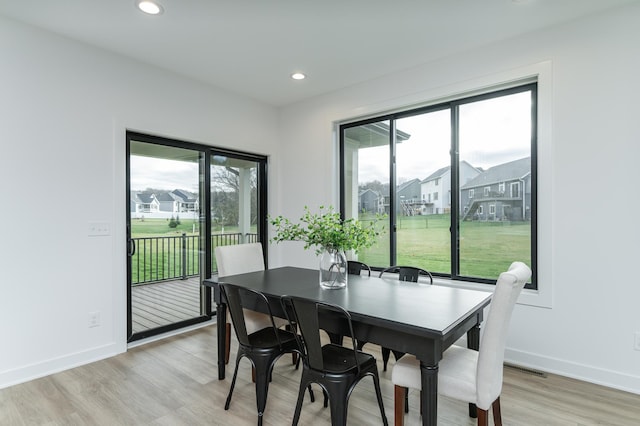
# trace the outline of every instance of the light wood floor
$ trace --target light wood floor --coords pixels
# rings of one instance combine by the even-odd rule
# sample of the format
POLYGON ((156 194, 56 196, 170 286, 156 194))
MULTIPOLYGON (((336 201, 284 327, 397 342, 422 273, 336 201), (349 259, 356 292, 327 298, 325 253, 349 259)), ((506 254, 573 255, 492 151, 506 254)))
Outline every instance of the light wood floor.
MULTIPOLYGON (((233 361, 225 381, 217 380, 215 327, 209 327, 134 348, 124 354, 26 383, 0 390, 0 425, 226 425, 239 426, 256 424, 255 391, 250 380, 249 361, 243 361, 229 412, 223 409, 233 370, 233 361)), ((640 396, 552 375, 544 378, 506 367, 503 393, 501 398, 504 424, 517 426, 640 425, 640 396)), ((281 358, 276 366, 269 392, 264 425, 290 425, 297 394, 299 374, 290 363, 291 356, 281 358)), ((381 423, 371 380, 366 378, 356 387, 349 404, 348 425, 377 425, 381 423)), ((475 421, 467 417, 467 404, 439 397, 439 425, 454 426, 474 425, 475 421)), ((322 407, 321 397, 312 404, 306 395, 300 425, 330 425, 329 410, 322 407)), ((387 416, 392 425, 393 419, 393 390, 388 369, 386 373, 381 372, 382 388, 387 416)), ((410 412, 405 418, 405 425, 420 425, 418 392, 410 392, 410 412)), ((366 349, 380 359, 379 349, 374 345, 366 345, 366 349)), ((235 360, 235 346, 232 353, 235 360)))

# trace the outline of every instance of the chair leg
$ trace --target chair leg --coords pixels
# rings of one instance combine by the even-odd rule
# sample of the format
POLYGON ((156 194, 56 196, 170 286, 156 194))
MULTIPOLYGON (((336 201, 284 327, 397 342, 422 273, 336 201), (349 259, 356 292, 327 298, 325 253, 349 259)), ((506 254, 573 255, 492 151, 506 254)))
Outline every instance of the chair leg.
POLYGON ((231 334, 231 324, 227 322, 226 325, 226 329, 225 350, 225 364, 228 364, 230 359, 231 334))
POLYGON ((407 413, 409 412, 409 408, 408 399, 409 388, 405 388, 404 403, 404 412, 407 413))
POLYGON ((337 397, 330 401, 331 421, 331 426, 346 426, 347 414, 348 403, 348 399, 346 397, 343 401, 342 398, 337 397))
POLYGON ((381 393, 379 377, 377 373, 377 368, 376 366, 376 370, 373 375, 374 385, 379 406, 383 423, 384 426, 388 426, 388 420, 385 413, 383 400, 382 397, 381 393))
POLYGON ((394 385, 394 426, 403 426, 404 415, 403 410, 403 401, 405 396, 408 389, 397 385, 394 385))
POLYGON ((312 403, 315 402, 315 397, 310 383, 308 386, 308 388, 310 399, 310 400, 312 403))
POLYGON ((492 406, 494 422, 495 426, 502 426, 501 411, 500 403, 500 399, 499 397, 493 402, 492 406))
POLYGON ((477 408, 475 404, 473 403, 469 403, 468 405, 469 417, 473 418, 477 418, 478 414, 477 413, 477 408))
POLYGON ((478 409, 478 413, 477 424, 479 426, 488 426, 488 411, 486 410, 478 409))
POLYGON ((310 388, 310 384, 305 381, 301 379, 297 401, 292 422, 292 426, 296 426, 298 423, 304 398, 305 389, 310 388))
POLYGON ((268 390, 270 379, 271 372, 265 360, 261 360, 263 364, 259 366, 260 370, 260 374, 256 374, 256 380, 255 384, 256 390, 256 400, 258 416, 258 425, 262 425, 262 420, 266 405, 268 390))
POLYGON ((238 370, 239 364, 241 357, 238 357, 236 361, 236 365, 229 392, 227 399, 225 403, 225 410, 228 410, 231 400, 236 381, 238 370))
POLYGON ((390 356, 390 349, 383 347, 382 348, 383 366, 383 371, 387 371, 387 366, 390 356))

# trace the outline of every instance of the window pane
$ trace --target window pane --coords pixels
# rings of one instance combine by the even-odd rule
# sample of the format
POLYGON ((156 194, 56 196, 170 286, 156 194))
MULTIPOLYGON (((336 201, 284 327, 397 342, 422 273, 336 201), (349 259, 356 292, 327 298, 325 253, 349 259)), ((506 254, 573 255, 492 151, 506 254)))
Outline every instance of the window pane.
MULTIPOLYGON (((389 213, 389 184, 390 180, 389 151, 390 147, 389 126, 388 120, 344 129, 344 163, 345 169, 344 184, 345 214, 347 218, 356 217, 360 220, 366 220, 378 213, 389 213)), ((390 246, 389 217, 382 223, 386 231, 374 246, 359 253, 356 259, 372 266, 389 266, 390 246)))
POLYGON ((459 272, 461 276, 495 279, 502 271, 506 270, 513 260, 520 260, 531 265, 531 91, 518 93, 465 104, 459 106, 459 158, 460 196, 459 272))
POLYGON ((397 182, 396 191, 397 245, 396 264, 423 268, 429 271, 449 274, 451 270, 450 229, 451 193, 450 126, 450 109, 446 109, 396 120, 398 132, 396 139, 396 168, 397 182))
MULTIPOLYGON (((217 155, 212 155, 211 160, 211 217, 212 247, 259 242, 258 231, 258 162, 217 155)), ((212 270, 217 270, 214 257, 212 270)))

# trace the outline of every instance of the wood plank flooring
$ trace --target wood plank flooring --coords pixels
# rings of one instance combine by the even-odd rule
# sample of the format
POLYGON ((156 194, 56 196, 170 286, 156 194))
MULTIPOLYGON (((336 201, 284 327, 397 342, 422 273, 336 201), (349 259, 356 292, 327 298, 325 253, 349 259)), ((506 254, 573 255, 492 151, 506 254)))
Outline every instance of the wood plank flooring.
MULTIPOLYGON (((26 383, 0 390, 0 425, 225 425, 240 426, 256 424, 255 389, 251 383, 249 361, 242 361, 230 409, 225 412, 224 404, 232 376, 234 362, 230 362, 227 377, 223 382, 217 379, 215 326, 208 327, 134 348, 124 354, 26 383)), ((640 396, 553 375, 543 378, 510 368, 505 368, 504 388, 501 399, 504 424, 516 426, 577 426, 598 425, 625 426, 640 425, 640 396)), ((290 357, 281 357, 274 370, 264 421, 265 426, 291 424, 297 393, 300 372, 293 368, 290 357)), ((382 425, 371 379, 366 378, 356 387, 349 402, 348 425, 382 425)), ((438 424, 446 426, 473 426, 476 422, 467 416, 466 403, 439 397, 438 424)), ((330 425, 330 412, 322 406, 320 390, 316 387, 317 400, 312 404, 306 396, 299 425, 330 425)), ((393 421, 393 387, 390 380, 391 369, 383 373, 379 348, 373 344, 364 347, 378 358, 386 413, 391 425, 393 421)), ((420 425, 418 392, 412 391, 410 395, 410 413, 404 417, 406 425, 420 425)), ((235 359, 236 342, 233 340, 232 358, 235 359)))
POLYGON ((135 333, 200 316, 200 282, 198 276, 182 280, 175 280, 132 286, 132 309, 133 331, 135 333))

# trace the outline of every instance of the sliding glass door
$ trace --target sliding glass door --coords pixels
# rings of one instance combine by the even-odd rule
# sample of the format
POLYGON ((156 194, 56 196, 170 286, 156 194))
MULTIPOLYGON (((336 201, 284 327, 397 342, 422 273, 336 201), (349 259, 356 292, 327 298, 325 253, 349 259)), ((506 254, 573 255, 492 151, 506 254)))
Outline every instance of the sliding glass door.
MULTIPOLYGON (((259 219, 266 217, 266 206, 261 205, 262 198, 259 184, 264 181, 264 169, 259 161, 253 159, 234 157, 227 155, 215 154, 211 156, 210 169, 211 180, 210 191, 211 242, 212 250, 219 246, 253 243, 263 241, 264 221, 259 219)), ((218 271, 214 256, 212 256, 212 271, 218 271)))
POLYGON ((210 289, 201 285, 203 279, 208 278, 217 270, 213 251, 216 246, 265 241, 266 201, 266 158, 243 153, 221 150, 206 146, 136 133, 127 132, 127 232, 128 254, 127 258, 128 328, 129 342, 208 320, 213 316, 210 289))
POLYGON ((201 178, 205 154, 200 151, 183 147, 163 145, 131 139, 129 143, 129 213, 128 226, 129 234, 129 334, 130 338, 141 338, 180 326, 195 323, 206 315, 203 309, 203 293, 200 284, 204 271, 199 268, 203 225, 200 218, 200 208, 203 204, 201 178))

